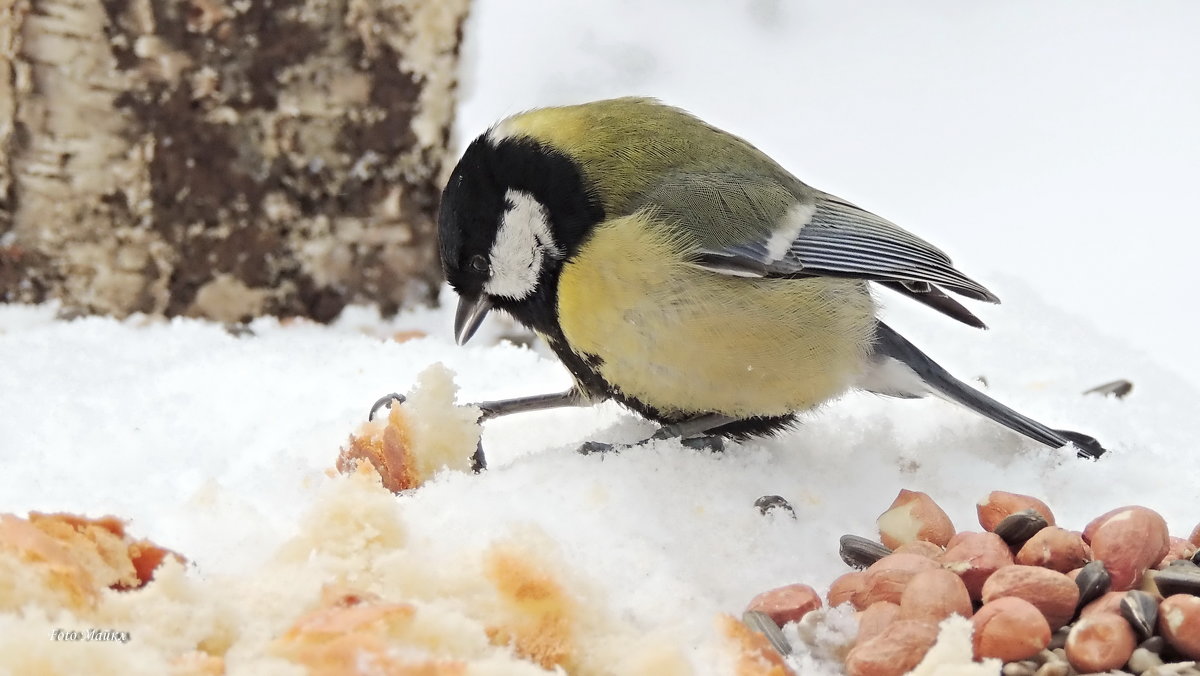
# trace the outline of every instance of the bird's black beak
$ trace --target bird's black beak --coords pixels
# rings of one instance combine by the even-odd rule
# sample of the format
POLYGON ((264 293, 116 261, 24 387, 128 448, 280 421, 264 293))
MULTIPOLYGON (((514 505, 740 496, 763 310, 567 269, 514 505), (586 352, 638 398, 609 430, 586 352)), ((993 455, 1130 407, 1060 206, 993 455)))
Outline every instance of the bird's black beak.
POLYGON ((477 330, 492 307, 486 295, 481 294, 476 297, 460 296, 455 317, 455 335, 458 345, 465 345, 477 330))

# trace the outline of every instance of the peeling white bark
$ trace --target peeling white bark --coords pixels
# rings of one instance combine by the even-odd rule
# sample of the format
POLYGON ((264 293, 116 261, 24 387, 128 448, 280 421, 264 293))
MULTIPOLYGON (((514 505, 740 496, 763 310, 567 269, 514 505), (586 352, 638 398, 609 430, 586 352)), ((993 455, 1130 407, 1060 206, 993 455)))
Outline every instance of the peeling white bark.
POLYGON ((158 3, 147 0, 0 0, 0 300, 37 301, 56 296, 70 308, 123 315, 132 312, 198 314, 228 320, 266 312, 326 317, 349 301, 376 301, 392 309, 417 294, 429 296, 437 279, 433 219, 453 110, 460 28, 469 0, 276 0, 273 4, 203 0, 158 3))

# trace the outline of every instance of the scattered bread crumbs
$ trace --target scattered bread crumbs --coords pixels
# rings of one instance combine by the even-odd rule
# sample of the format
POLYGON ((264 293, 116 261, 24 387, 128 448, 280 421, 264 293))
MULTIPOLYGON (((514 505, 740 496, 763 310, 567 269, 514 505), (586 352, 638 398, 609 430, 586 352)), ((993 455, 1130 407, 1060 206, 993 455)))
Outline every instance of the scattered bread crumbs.
POLYGON ((386 422, 370 421, 363 424, 357 435, 351 435, 347 446, 341 450, 336 462, 336 469, 342 473, 353 472, 362 461, 369 462, 380 475, 384 487, 395 493, 416 487, 420 482, 415 469, 416 463, 412 455, 407 417, 398 405, 393 405, 388 412, 386 422))
POLYGON ((349 592, 334 587, 324 590, 320 607, 300 617, 271 647, 272 652, 305 666, 310 676, 336 676, 366 672, 362 665, 370 665, 375 672, 393 674, 405 673, 454 676, 466 673, 466 665, 463 661, 431 659, 423 656, 413 658, 395 650, 396 646, 407 644, 416 613, 412 604, 386 602, 374 595, 349 592))
MULTIPOLYGON (((402 507, 371 465, 363 463, 351 474, 332 476, 321 489, 311 510, 297 518, 298 533, 260 567, 231 574, 204 574, 204 561, 185 566, 182 558, 145 541, 131 539, 117 518, 89 519, 72 515, 0 516, 0 672, 45 675, 154 676, 364 676, 380 674, 435 676, 542 676, 565 671, 583 676, 689 676, 696 646, 682 645, 670 629, 644 625, 613 611, 602 593, 564 564, 555 541, 532 525, 496 535, 483 548, 434 552, 410 541, 402 507), (98 629, 105 640, 74 639, 98 629), (149 577, 143 571, 156 556, 161 562, 149 577)), ((743 674, 777 674, 752 637, 742 637, 734 657, 715 634, 703 654, 759 667, 743 674)))
POLYGON ((563 667, 572 672, 571 658, 575 651, 573 635, 579 611, 567 592, 550 572, 540 567, 537 560, 525 552, 510 545, 495 547, 486 554, 485 574, 495 585, 510 620, 503 625, 488 628, 489 638, 501 645, 511 644, 518 655, 529 659, 548 669, 563 667))
POLYGON ((68 608, 88 608, 94 606, 103 589, 139 589, 152 579, 155 570, 168 555, 179 556, 146 540, 134 541, 125 534, 123 522, 112 515, 94 519, 72 514, 47 514, 31 512, 26 520, 10 513, 0 515, 0 578, 0 610, 17 608, 28 602, 42 601, 68 608))

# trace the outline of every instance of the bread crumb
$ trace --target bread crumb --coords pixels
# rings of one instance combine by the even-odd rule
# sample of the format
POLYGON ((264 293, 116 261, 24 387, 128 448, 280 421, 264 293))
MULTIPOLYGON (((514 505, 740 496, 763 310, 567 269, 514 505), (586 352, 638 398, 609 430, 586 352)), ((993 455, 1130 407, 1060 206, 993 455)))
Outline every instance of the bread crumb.
POLYGON ((993 676, 999 673, 1003 665, 1000 660, 992 658, 985 659, 981 662, 974 662, 972 640, 973 626, 970 620, 958 615, 952 615, 940 623, 938 639, 922 660, 909 674, 909 676, 993 676))
POLYGON ((499 645, 511 644, 518 655, 528 658, 548 669, 563 667, 570 669, 575 646, 574 633, 579 611, 574 601, 554 575, 538 564, 538 560, 513 543, 505 543, 492 548, 485 557, 485 574, 495 585, 509 620, 503 625, 489 627, 488 632, 490 638, 499 645))
POLYGON ((370 462, 378 472, 385 488, 396 493, 421 486, 440 470, 470 471, 472 458, 480 438, 479 409, 474 406, 458 406, 454 402, 458 387, 453 383, 453 372, 440 363, 435 363, 419 374, 416 385, 402 404, 390 406, 386 422, 370 421, 363 424, 338 456, 336 466, 339 472, 348 473, 362 461, 370 462))
MULTIPOLYGON (((685 676, 692 673, 696 648, 681 644, 678 636, 617 615, 592 582, 575 574, 558 553, 558 543, 534 526, 494 535, 481 545, 445 549, 426 547, 410 538, 401 500, 384 487, 374 467, 364 462, 353 473, 329 478, 311 509, 296 518, 298 533, 261 565, 230 574, 201 574, 174 556, 164 555, 151 580, 136 588, 107 587, 108 583, 136 580, 136 557, 164 550, 128 537, 120 520, 41 514, 32 521, 9 515, 0 516, 0 672, 50 674, 210 676, 250 673, 261 676, 400 674, 484 676, 534 676, 563 671, 578 675, 685 676), (119 632, 127 641, 56 640, 54 632, 86 632, 89 628, 119 632), (131 553, 127 560, 119 560, 117 541, 131 553), (86 555, 77 558, 71 547, 82 548, 86 555), (116 556, 120 566, 101 565, 116 556)), ((718 640, 703 649, 707 656, 744 665, 738 673, 750 676, 783 674, 752 639, 743 637, 726 647, 718 640)))
POLYGON ((146 540, 133 541, 126 535, 123 522, 112 515, 94 519, 72 514, 48 514, 33 512, 26 519, 10 514, 0 514, 0 575, 5 581, 0 584, 0 609, 20 607, 29 602, 39 602, 64 608, 83 609, 94 606, 101 591, 107 588, 122 590, 139 588, 152 578, 155 570, 168 555, 177 555, 146 540))

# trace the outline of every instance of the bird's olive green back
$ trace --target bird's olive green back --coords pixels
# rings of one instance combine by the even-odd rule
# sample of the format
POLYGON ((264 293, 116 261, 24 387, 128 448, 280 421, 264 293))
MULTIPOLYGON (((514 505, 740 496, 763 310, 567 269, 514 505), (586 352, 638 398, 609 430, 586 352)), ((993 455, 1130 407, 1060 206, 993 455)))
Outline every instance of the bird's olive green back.
POLYGON ((740 138, 713 127, 679 109, 641 98, 622 98, 582 105, 540 109, 514 116, 497 125, 496 132, 504 136, 522 136, 535 139, 575 159, 610 219, 644 210, 654 213, 657 221, 683 229, 697 246, 708 248, 723 247, 763 237, 797 200, 811 202, 814 192, 756 148, 740 138))

